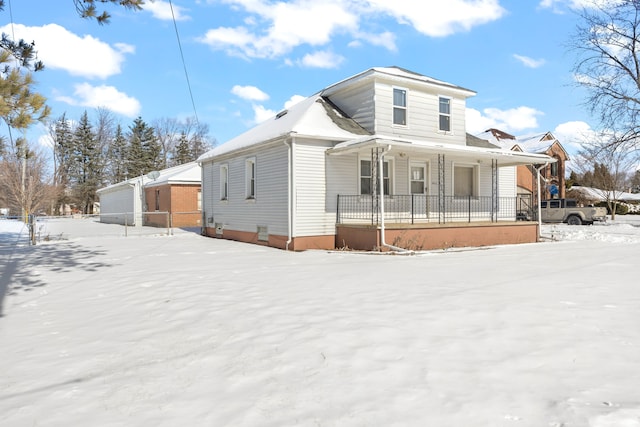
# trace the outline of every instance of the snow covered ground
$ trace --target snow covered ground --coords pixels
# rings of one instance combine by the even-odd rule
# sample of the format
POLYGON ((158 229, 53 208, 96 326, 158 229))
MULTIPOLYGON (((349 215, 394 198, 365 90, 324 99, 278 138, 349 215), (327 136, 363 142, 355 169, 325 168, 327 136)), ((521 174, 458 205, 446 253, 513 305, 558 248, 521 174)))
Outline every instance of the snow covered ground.
POLYGON ((123 237, 122 228, 86 220, 45 220, 38 223, 40 236, 50 238, 34 247, 27 246, 26 231, 19 223, 0 219, 0 425, 4 427, 41 426, 266 426, 423 426, 640 427, 640 217, 619 217, 614 224, 587 226, 544 225, 545 243, 429 252, 409 256, 317 251, 294 253, 253 245, 206 238, 190 232, 123 237))

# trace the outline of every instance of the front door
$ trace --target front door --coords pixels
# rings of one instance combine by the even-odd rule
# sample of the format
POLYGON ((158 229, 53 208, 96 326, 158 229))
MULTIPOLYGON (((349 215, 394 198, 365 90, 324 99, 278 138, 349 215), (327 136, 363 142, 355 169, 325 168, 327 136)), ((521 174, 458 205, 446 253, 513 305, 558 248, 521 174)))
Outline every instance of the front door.
POLYGON ((415 217, 428 219, 428 195, 427 164, 423 162, 410 162, 410 188, 413 201, 414 213, 415 217))

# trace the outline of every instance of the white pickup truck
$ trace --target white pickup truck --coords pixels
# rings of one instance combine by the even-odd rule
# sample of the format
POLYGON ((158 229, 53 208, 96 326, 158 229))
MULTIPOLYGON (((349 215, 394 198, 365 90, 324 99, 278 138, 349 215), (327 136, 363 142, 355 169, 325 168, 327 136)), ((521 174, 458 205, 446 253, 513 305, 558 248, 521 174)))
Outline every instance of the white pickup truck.
POLYGON ((588 225, 592 224, 596 221, 606 221, 607 217, 607 210, 603 207, 595 207, 591 206, 583 207, 579 207, 575 199, 552 199, 541 201, 541 210, 540 208, 542 222, 555 223, 566 223, 570 225, 580 225, 584 224, 588 225))

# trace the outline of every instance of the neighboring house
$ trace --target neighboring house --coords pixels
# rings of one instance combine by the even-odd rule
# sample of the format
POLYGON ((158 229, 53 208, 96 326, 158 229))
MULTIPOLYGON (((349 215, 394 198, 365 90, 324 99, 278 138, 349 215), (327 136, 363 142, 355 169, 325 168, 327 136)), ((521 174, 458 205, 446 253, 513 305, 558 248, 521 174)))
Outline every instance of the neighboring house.
POLYGON ((201 170, 199 164, 192 162, 123 181, 98 190, 97 193, 100 199, 100 222, 139 226, 146 225, 166 227, 170 226, 179 227, 201 226, 201 212, 200 208, 201 170))
MULTIPOLYGON (((566 162, 570 160, 567 152, 551 132, 522 136, 514 136, 502 131, 492 128, 477 136, 485 139, 502 148, 511 150, 542 154, 552 157, 556 161, 545 165, 540 169, 540 173, 542 185, 540 191, 542 199, 565 198, 566 194, 565 185, 566 162)), ((526 210, 526 206, 532 206, 535 202, 534 197, 539 189, 536 183, 537 170, 531 165, 522 165, 517 168, 517 177, 518 193, 522 210, 526 210)))
POLYGON ((169 226, 176 227, 201 227, 201 168, 197 163, 193 162, 160 171, 158 178, 148 182, 144 187, 145 193, 145 225, 165 227, 169 226), (170 224, 166 223, 170 219, 170 224))
POLYGON ((349 248, 366 250, 395 248, 424 249, 529 242, 538 241, 538 223, 516 221, 516 165, 544 164, 553 160, 546 155, 504 150, 465 133, 465 98, 475 95, 473 91, 396 67, 370 69, 332 85, 201 156, 204 235, 263 244, 290 250, 349 248))

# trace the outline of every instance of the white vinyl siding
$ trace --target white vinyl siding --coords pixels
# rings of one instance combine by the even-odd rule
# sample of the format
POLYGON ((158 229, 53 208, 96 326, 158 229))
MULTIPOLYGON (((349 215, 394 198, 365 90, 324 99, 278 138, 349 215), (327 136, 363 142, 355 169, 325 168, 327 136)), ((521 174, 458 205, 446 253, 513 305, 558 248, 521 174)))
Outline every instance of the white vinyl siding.
POLYGON ((228 165, 229 182, 228 187, 228 197, 227 201, 221 201, 219 195, 213 197, 213 215, 215 223, 223 224, 224 230, 229 230, 256 233, 257 226, 267 226, 269 234, 286 236, 288 232, 287 222, 288 164, 287 147, 282 144, 259 150, 249 155, 227 158, 216 164, 213 175, 216 180, 208 191, 219 191, 220 164, 228 165), (253 161, 255 166, 255 190, 256 198, 252 200, 247 200, 247 171, 246 167, 248 161, 253 161))
MULTIPOLYGON (((209 162, 202 164, 202 196, 204 215, 204 225, 207 227, 213 227, 213 207, 214 197, 219 199, 219 195, 214 193, 214 173, 216 173, 215 163, 209 162)), ((218 175, 219 177, 219 170, 218 175)))
MULTIPOLYGON (((325 152, 332 144, 319 141, 308 141, 297 139, 294 145, 295 158, 294 162, 295 174, 294 180, 295 202, 295 227, 293 231, 294 237, 329 235, 335 234, 336 211, 336 195, 327 193, 328 183, 334 178, 340 178, 342 171, 334 169, 336 165, 335 160, 339 163, 347 156, 327 156, 325 152)), ((346 169, 353 169, 353 165, 349 164, 346 169)))
POLYGON ((423 139, 428 138, 430 141, 461 145, 466 145, 465 112, 466 100, 450 96, 450 131, 441 133, 439 124, 440 120, 440 100, 442 96, 435 92, 426 92, 417 88, 409 87, 407 91, 407 126, 393 125, 393 85, 378 82, 375 86, 376 110, 376 120, 375 133, 393 135, 406 138, 423 139))
POLYGON ((499 184, 498 189, 498 197, 516 197, 517 191, 516 187, 517 185, 517 170, 515 166, 511 166, 507 167, 503 167, 498 169, 498 180, 499 184))
POLYGON ((101 222, 121 224, 125 225, 125 220, 128 225, 133 225, 134 221, 135 201, 135 190, 139 187, 126 184, 117 187, 110 191, 102 192, 99 195, 100 204, 101 222))

